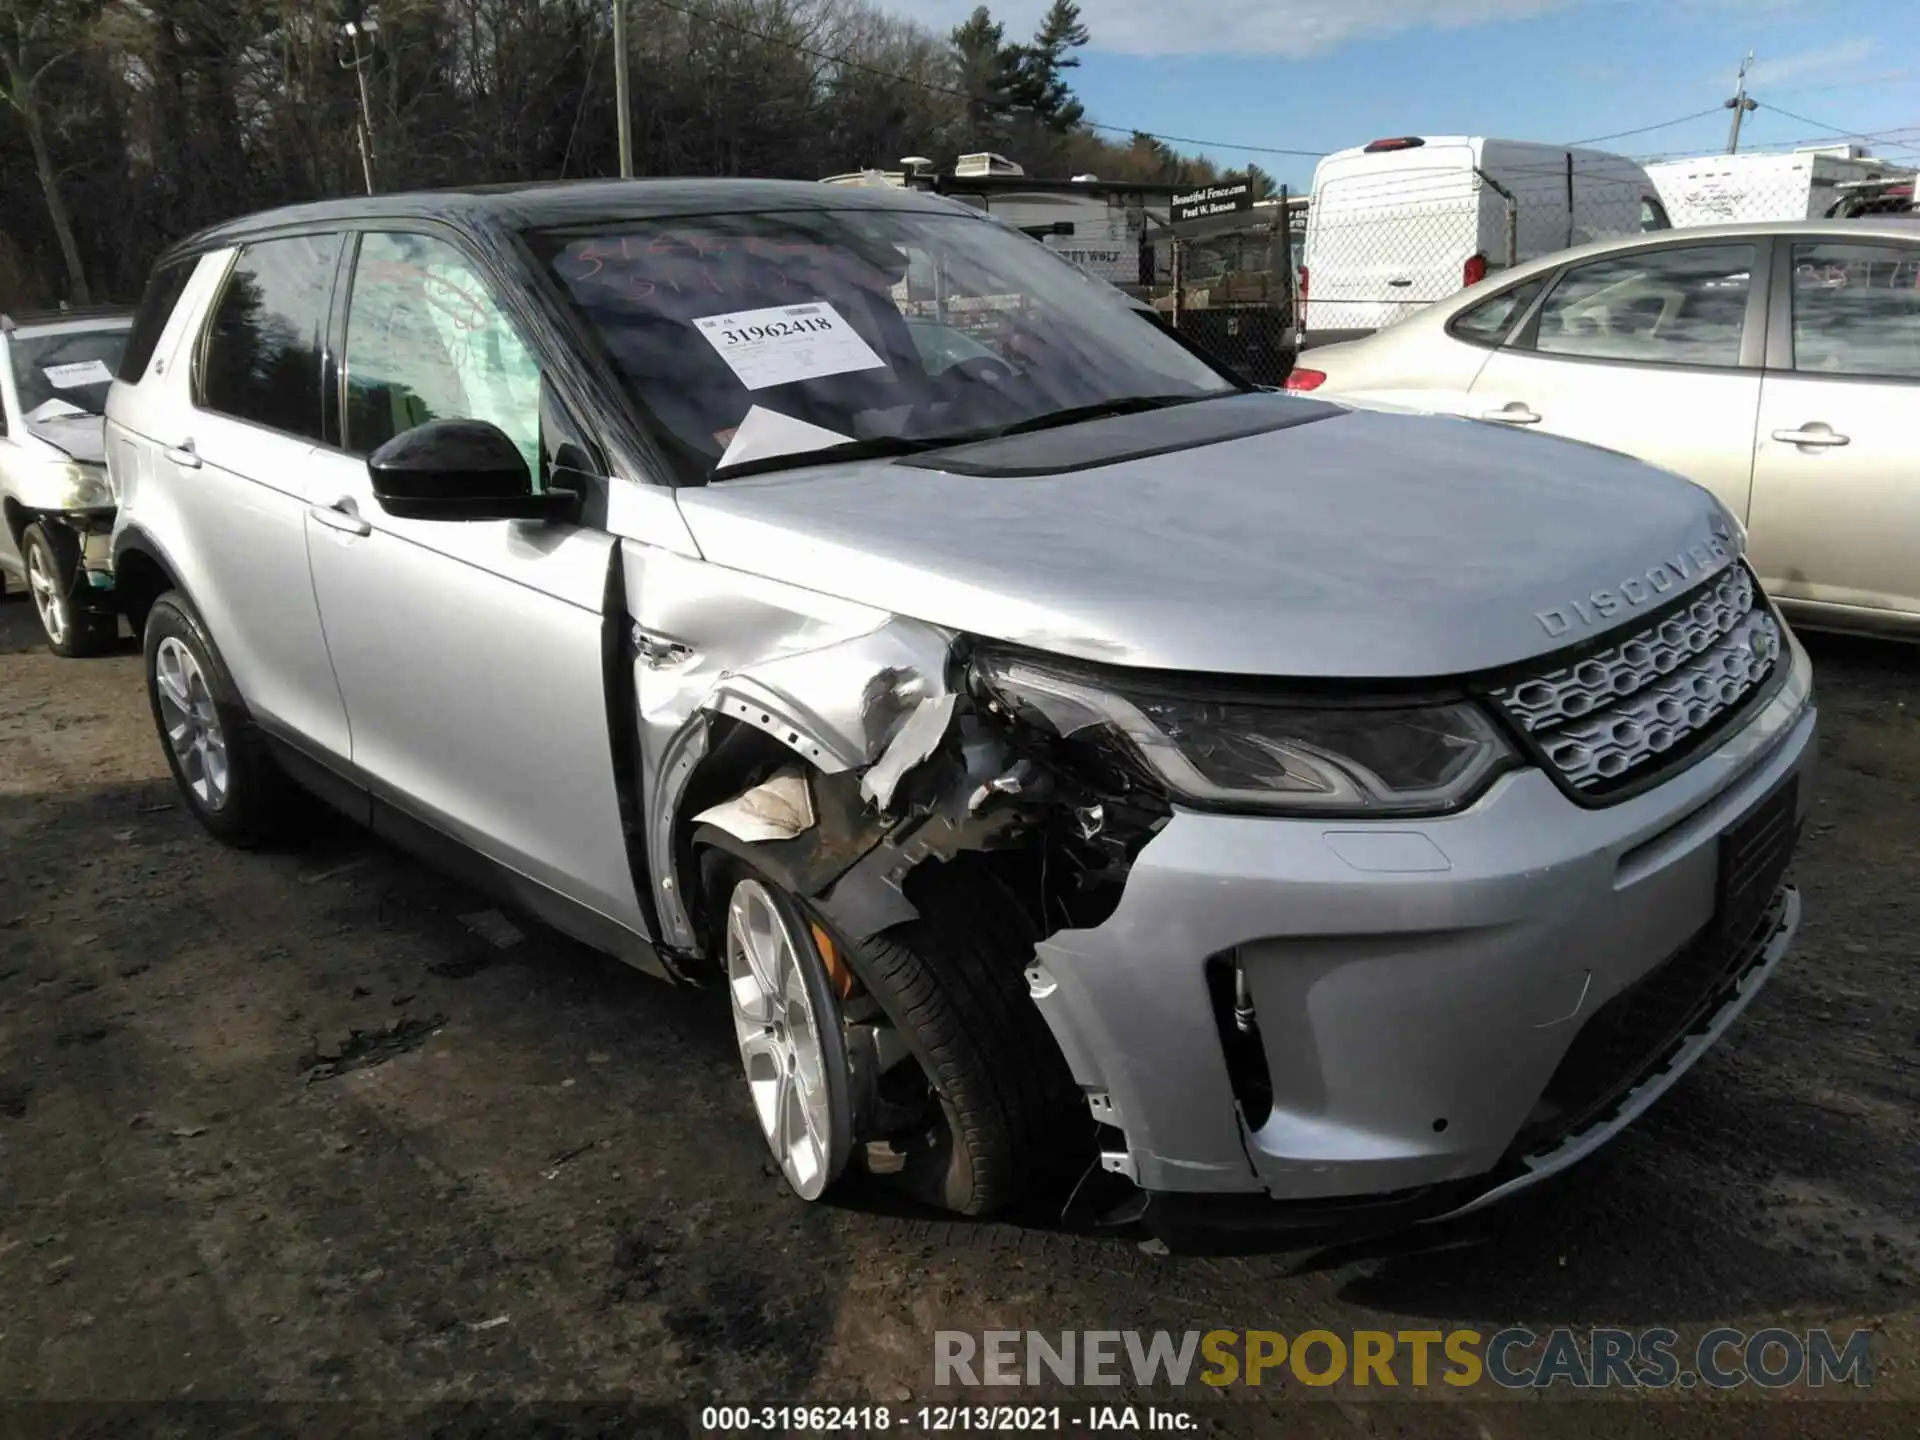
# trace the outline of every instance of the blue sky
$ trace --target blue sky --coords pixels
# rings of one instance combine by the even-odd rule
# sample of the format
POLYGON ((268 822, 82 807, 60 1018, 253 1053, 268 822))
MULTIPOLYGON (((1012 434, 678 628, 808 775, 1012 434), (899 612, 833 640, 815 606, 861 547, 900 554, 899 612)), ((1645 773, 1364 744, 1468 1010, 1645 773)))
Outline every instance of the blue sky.
MULTIPOLYGON (((1742 149, 1830 139, 1823 126, 1885 135, 1878 153, 1920 163, 1920 7, 1912 0, 1419 0, 1081 0, 1093 39, 1073 80, 1094 121, 1229 142, 1207 152, 1230 165, 1252 159, 1298 188, 1310 181, 1313 162, 1232 148, 1253 144, 1319 152, 1394 134, 1466 133, 1545 141, 1577 140, 1654 124, 1718 106, 1731 92, 1740 58, 1750 47, 1757 55, 1748 93, 1805 119, 1764 107, 1746 117, 1742 149)), ((1724 149, 1730 114, 1717 108, 1711 116, 1604 144, 1625 154, 1700 153, 1724 149)), ((883 7, 945 29, 973 7, 969 0, 881 0, 883 7)), ((991 8, 1012 34, 1028 33, 1045 0, 1011 0, 991 8)))

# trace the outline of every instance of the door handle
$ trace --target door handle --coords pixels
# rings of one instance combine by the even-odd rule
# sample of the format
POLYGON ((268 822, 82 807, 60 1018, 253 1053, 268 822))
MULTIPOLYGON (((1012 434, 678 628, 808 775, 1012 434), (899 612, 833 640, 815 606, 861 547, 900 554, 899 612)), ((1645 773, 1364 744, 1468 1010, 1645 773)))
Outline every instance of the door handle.
POLYGON ((327 505, 315 504, 309 506, 309 516, 325 527, 350 535, 364 537, 372 533, 372 526, 359 515, 356 502, 349 496, 344 496, 327 505))
POLYGON ((165 447, 163 451, 164 458, 178 467, 186 469, 200 469, 203 463, 198 455, 194 440, 189 437, 178 446, 165 447))
POLYGON ((1773 431, 1771 439, 1779 443, 1807 447, 1840 447, 1850 443, 1850 437, 1834 432, 1830 426, 1822 422, 1813 422, 1798 429, 1773 431))
POLYGON ((1542 417, 1522 402, 1514 401, 1499 409, 1482 412, 1481 419, 1493 422, 1512 425, 1531 425, 1540 423, 1542 417))

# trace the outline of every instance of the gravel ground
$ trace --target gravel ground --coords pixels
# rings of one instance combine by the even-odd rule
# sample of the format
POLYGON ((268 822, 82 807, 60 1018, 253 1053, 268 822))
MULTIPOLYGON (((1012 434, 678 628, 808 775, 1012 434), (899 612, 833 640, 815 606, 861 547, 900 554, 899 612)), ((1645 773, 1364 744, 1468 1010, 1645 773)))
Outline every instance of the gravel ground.
POLYGON ((393 1407, 619 1401, 653 1409, 537 1411, 632 1432, 691 1424, 712 1401, 908 1402, 963 1397, 933 1391, 932 1334, 937 1328, 1408 1329, 1529 1325, 1875 1327, 1873 1400, 1720 1396, 1614 1402, 1469 1391, 1395 1404, 1363 1391, 1179 1397, 1211 1429, 1333 1435, 1920 1433, 1920 1043, 1915 970, 1920 917, 1920 648, 1816 641, 1823 710, 1822 799, 1795 869, 1807 916, 1796 952, 1728 1039, 1640 1125, 1572 1176, 1492 1212, 1406 1240, 1314 1252, 1194 1259, 1154 1253, 1137 1238, 943 1222, 869 1203, 810 1208, 782 1193, 745 1106, 725 1018, 710 995, 668 989, 523 920, 505 949, 462 923, 487 902, 340 825, 296 852, 244 856, 217 847, 174 802, 131 651, 94 662, 61 662, 37 647, 28 606, 0 603, 0 1403, 0 1432, 147 1423, 157 1412, 38 1409, 19 1401, 223 1401, 241 1408, 174 1411, 185 1431, 334 1425, 496 1429, 537 1412, 393 1407))

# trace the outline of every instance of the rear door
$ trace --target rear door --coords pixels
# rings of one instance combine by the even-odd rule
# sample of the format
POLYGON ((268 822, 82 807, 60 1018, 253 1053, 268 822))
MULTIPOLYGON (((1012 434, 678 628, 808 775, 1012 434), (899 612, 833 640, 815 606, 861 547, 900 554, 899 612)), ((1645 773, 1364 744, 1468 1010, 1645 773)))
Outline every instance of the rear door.
POLYGON ((1311 286, 1305 326, 1314 331, 1368 331, 1384 327, 1462 289, 1464 264, 1479 246, 1481 197, 1470 148, 1456 144, 1402 149, 1323 162, 1309 215, 1305 255, 1311 286))
POLYGON ((306 564, 304 485, 309 461, 323 438, 321 382, 326 326, 342 237, 328 232, 247 243, 232 258, 196 343, 187 343, 157 383, 156 404, 138 409, 157 483, 140 487, 139 514, 169 555, 256 721, 327 756, 345 756, 348 746, 346 714, 328 657, 306 564))
POLYGON ((1478 418, 1572 438, 1630 454, 1678 472, 1713 491, 1738 517, 1747 516, 1765 325, 1762 242, 1718 242, 1634 250, 1583 262, 1562 272, 1520 335, 1493 355, 1471 386, 1467 414, 1478 418))
POLYGON ((1876 238, 1871 244, 1830 238, 1792 243, 1776 290, 1779 321, 1761 396, 1749 533, 1751 552, 1764 585, 1783 598, 1920 620, 1920 462, 1916 461, 1916 412, 1920 410, 1920 245, 1876 238))

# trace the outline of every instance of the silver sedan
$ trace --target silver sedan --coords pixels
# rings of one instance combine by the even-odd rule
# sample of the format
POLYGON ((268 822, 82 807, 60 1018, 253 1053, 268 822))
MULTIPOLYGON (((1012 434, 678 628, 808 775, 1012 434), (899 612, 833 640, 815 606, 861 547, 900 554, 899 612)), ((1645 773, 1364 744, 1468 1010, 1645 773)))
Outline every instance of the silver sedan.
POLYGON ((1920 398, 1920 222, 1903 217, 1701 227, 1586 246, 1512 268, 1365 339, 1308 351, 1287 385, 1361 403, 1444 412, 1594 443, 1670 468, 1712 491, 1748 527, 1751 559, 1764 585, 1796 620, 1813 627, 1920 635, 1920 458, 1916 458, 1913 407, 1920 398))

